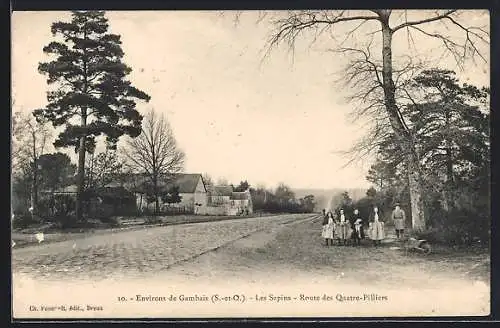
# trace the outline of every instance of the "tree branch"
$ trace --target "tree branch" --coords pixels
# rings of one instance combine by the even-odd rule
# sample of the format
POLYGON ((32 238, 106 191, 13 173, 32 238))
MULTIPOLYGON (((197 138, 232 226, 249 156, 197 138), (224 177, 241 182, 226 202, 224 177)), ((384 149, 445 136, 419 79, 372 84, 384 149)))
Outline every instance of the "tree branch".
POLYGON ((403 23, 391 29, 394 32, 406 27, 420 25, 422 24, 440 20, 447 17, 457 11, 458 10, 450 10, 446 12, 446 13, 429 18, 416 21, 412 21, 403 23))
POLYGON ((321 18, 317 18, 318 13, 304 11, 299 13, 293 14, 286 18, 276 20, 273 24, 277 26, 276 32, 272 34, 271 38, 268 41, 268 51, 279 44, 280 42, 285 41, 291 46, 293 45, 297 36, 304 30, 321 25, 333 26, 333 25, 344 22, 376 20, 380 20, 379 16, 369 15, 343 16, 346 11, 341 11, 332 17, 329 17, 328 12, 324 13, 321 18))

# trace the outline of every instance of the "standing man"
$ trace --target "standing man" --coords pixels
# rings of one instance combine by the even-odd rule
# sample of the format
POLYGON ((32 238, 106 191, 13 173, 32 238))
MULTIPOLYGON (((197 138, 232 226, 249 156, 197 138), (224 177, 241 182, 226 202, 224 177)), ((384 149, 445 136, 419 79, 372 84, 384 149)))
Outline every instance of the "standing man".
POLYGON ((394 223, 397 238, 399 239, 403 237, 405 222, 406 218, 405 213, 400 207, 400 203, 396 203, 391 217, 394 223))

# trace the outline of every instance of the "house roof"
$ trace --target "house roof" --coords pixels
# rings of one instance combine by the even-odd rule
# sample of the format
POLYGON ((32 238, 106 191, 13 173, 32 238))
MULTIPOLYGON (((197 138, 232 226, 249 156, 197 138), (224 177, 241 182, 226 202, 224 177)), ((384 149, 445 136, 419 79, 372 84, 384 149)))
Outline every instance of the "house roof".
MULTIPOLYGON (((202 179, 201 174, 196 174, 176 173, 178 174, 173 174, 164 179, 159 179, 158 183, 160 189, 166 189, 172 186, 179 186, 179 193, 194 193, 198 184, 201 178, 202 179)), ((129 174, 126 176, 122 177, 123 183, 123 187, 131 191, 141 192, 144 191, 146 185, 151 183, 149 177, 145 174, 129 174)), ((116 181, 105 186, 113 186, 120 185, 120 182, 116 181)))
POLYGON ((250 194, 247 192, 232 192, 231 199, 234 200, 245 200, 250 199, 250 194))
MULTIPOLYGON (((179 187, 179 193, 194 193, 199 182, 202 178, 201 174, 187 174, 181 173, 179 174, 175 174, 172 181, 168 184, 170 185, 174 185, 179 187)), ((206 188, 204 187, 205 191, 206 191, 206 188)), ((204 182, 203 185, 204 186, 204 182)))
POLYGON ((215 196, 231 196, 233 192, 233 190, 232 186, 213 186, 212 189, 211 194, 215 196))
POLYGON ((121 185, 128 190, 135 192, 139 192, 143 191, 148 180, 147 175, 143 174, 122 174, 113 178, 115 180, 105 186, 110 186, 121 185))
POLYGON ((71 185, 61 188, 58 189, 54 191, 54 193, 59 194, 77 193, 78 187, 75 185, 71 185))
POLYGON ((105 186, 107 187, 97 188, 93 193, 93 195, 97 196, 114 198, 118 198, 127 199, 131 198, 135 199, 135 195, 123 187, 121 186, 111 187, 113 186, 105 186))
MULTIPOLYGON (((116 186, 111 184, 104 187, 93 190, 90 189, 86 191, 89 195, 98 196, 118 198, 127 198, 136 197, 129 191, 121 186, 116 186)), ((55 189, 54 194, 77 194, 77 185, 70 185, 56 190, 55 189)))

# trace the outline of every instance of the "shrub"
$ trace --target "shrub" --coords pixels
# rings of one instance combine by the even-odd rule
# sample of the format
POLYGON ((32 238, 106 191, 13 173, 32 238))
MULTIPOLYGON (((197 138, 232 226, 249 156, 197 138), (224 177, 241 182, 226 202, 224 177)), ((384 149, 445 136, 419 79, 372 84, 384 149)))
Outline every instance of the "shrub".
POLYGON ((113 216, 105 216, 107 217, 102 217, 101 216, 100 221, 110 227, 114 228, 120 226, 120 222, 118 218, 113 216))
POLYGON ((154 211, 148 208, 149 207, 144 207, 141 212, 140 212, 142 216, 150 216, 152 215, 154 211))
POLYGON ((476 213, 478 212, 465 209, 455 209, 449 213, 443 212, 441 217, 434 217, 434 224, 433 228, 419 234, 417 237, 438 243, 445 243, 449 245, 471 245, 479 240, 484 245, 489 245, 489 239, 490 229, 489 225, 490 221, 488 215, 476 213))
POLYGON ((73 214, 75 213, 58 213, 53 217, 54 221, 58 223, 61 227, 63 229, 72 228, 76 227, 77 223, 76 222, 76 215, 73 214))
POLYGON ((154 224, 161 223, 162 221, 161 217, 155 216, 149 216, 145 218, 145 223, 148 224, 154 224))
POLYGON ((30 213, 16 213, 18 214, 14 214, 14 217, 12 222, 13 228, 14 229, 23 229, 28 228, 28 226, 36 222, 30 213))

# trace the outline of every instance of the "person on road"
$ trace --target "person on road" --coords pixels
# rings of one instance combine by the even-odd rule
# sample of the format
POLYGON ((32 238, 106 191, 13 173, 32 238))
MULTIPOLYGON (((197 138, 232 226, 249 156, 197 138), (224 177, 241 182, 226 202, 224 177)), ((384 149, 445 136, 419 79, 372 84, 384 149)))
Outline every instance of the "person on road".
POLYGON ((334 224, 334 221, 333 216, 331 212, 327 212, 329 213, 324 217, 323 223, 322 236, 325 240, 325 245, 329 247, 329 240, 331 245, 333 246, 334 224))
POLYGON ((364 235, 363 220, 360 215, 358 209, 355 209, 354 212, 351 222, 352 222, 352 227, 351 227, 353 231, 352 234, 353 245, 360 245, 361 243, 361 239, 364 239, 364 235))
POLYGON ((349 221, 347 220, 343 209, 340 209, 338 225, 338 232, 339 244, 344 245, 346 245, 348 239, 350 235, 349 232, 350 228, 349 225, 349 221))
POLYGON ((397 202, 391 216, 392 221, 394 222, 396 235, 397 239, 399 239, 403 237, 405 225, 406 216, 404 211, 400 208, 400 204, 398 203, 397 202))
POLYGON ((379 215, 378 207, 374 206, 369 218, 369 234, 371 239, 372 239, 375 246, 380 245, 382 240, 385 238, 384 229, 384 223, 380 214, 379 215))

